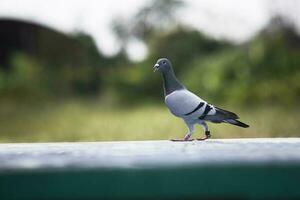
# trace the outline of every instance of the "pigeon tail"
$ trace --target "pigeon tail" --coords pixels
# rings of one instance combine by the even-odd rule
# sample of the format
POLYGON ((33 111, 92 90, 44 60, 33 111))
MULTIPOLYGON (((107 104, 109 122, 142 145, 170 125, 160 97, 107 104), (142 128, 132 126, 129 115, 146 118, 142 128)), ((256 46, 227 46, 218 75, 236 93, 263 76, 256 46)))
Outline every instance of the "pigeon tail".
POLYGON ((205 117, 205 119, 211 122, 215 123, 219 123, 223 122, 238 126, 240 127, 247 128, 250 126, 246 124, 237 120, 238 119, 239 119, 238 115, 235 114, 235 113, 216 107, 215 106, 216 112, 217 113, 213 115, 209 115, 205 117))
POLYGON ((234 119, 226 119, 228 120, 224 120, 224 122, 230 123, 230 124, 245 128, 248 128, 250 126, 238 120, 234 119))
POLYGON ((217 112, 217 114, 219 114, 224 116, 224 118, 231 119, 239 119, 238 115, 237 115, 234 113, 220 108, 216 107, 215 108, 217 112))

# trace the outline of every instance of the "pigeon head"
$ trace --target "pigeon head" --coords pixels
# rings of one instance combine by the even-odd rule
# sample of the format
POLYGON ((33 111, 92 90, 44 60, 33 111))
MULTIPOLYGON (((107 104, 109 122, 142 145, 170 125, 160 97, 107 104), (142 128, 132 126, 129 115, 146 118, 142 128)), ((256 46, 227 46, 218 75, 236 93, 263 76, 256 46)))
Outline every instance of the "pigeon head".
POLYGON ((153 68, 154 68, 154 72, 158 71, 164 73, 162 72, 172 71, 172 65, 170 61, 166 58, 161 58, 159 59, 158 59, 156 63, 153 68))

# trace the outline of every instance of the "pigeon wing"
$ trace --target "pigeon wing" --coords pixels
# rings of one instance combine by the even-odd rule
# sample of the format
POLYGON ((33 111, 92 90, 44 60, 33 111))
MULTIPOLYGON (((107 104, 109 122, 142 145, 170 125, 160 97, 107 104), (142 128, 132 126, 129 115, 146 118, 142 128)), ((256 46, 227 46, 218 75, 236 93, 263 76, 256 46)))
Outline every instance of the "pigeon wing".
POLYGON ((172 113, 177 116, 183 116, 187 114, 191 113, 197 108, 202 104, 202 105, 206 104, 206 102, 196 95, 189 91, 185 89, 183 90, 177 90, 173 92, 165 97, 165 102, 167 106, 172 113))

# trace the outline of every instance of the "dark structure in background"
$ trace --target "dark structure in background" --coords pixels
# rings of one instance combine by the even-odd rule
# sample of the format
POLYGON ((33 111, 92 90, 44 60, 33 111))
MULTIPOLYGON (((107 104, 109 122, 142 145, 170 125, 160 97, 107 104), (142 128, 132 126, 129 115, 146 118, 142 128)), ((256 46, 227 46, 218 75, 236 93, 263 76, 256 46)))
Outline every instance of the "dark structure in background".
MULTIPOLYGON (((62 94, 75 93, 94 93, 99 91, 101 84, 101 65, 107 64, 107 59, 102 56, 98 51, 93 40, 90 36, 83 33, 75 33, 69 35, 39 24, 25 21, 10 19, 0 19, 0 42, 1 46, 0 51, 0 70, 8 75, 9 73, 13 75, 13 61, 16 60, 15 56, 20 54, 25 56, 37 63, 42 74, 47 75, 48 82, 42 84, 47 85, 43 90, 51 90, 50 93, 58 93, 62 94)), ((26 68, 32 67, 29 65, 23 67, 26 68)), ((35 73, 31 76, 37 76, 35 73)))
POLYGON ((36 37, 39 27, 39 26, 25 22, 18 21, 14 20, 0 20, 0 41, 1 45, 0 52, 0 66, 3 68, 8 68, 9 62, 9 58, 12 53, 16 51, 22 51, 26 52, 30 54, 35 54, 36 52, 37 44, 34 39, 33 40, 35 34, 36 37))
POLYGON ((0 52, 0 66, 3 68, 9 68, 9 61, 11 55, 17 52, 23 52, 27 54, 38 58, 41 60, 45 59, 46 61, 57 60, 63 63, 67 63, 71 64, 75 66, 80 63, 81 47, 80 41, 76 37, 73 38, 63 33, 41 25, 29 22, 16 20, 6 19, 0 19, 0 41, 1 45, 0 52))

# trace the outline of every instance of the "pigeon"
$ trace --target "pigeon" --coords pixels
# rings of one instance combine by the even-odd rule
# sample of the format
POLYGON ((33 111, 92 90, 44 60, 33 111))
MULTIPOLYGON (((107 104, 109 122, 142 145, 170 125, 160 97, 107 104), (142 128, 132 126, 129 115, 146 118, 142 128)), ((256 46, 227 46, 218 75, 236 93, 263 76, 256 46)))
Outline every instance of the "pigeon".
POLYGON ((200 124, 203 128, 205 133, 205 137, 197 138, 197 140, 205 140, 211 137, 210 131, 206 122, 219 123, 227 123, 241 127, 246 128, 250 126, 238 120, 240 118, 235 113, 222 109, 210 104, 187 89, 177 78, 174 72, 171 62, 166 58, 161 58, 157 60, 157 61, 153 68, 154 68, 154 72, 158 71, 162 74, 164 92, 165 102, 171 113, 176 116, 183 119, 188 128, 188 132, 183 139, 175 139, 171 141, 190 141, 194 140, 191 137, 194 131, 194 124, 200 124))

